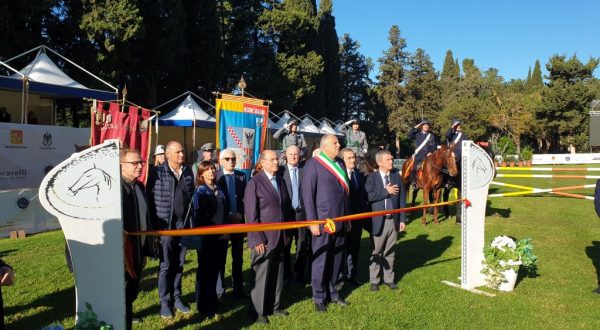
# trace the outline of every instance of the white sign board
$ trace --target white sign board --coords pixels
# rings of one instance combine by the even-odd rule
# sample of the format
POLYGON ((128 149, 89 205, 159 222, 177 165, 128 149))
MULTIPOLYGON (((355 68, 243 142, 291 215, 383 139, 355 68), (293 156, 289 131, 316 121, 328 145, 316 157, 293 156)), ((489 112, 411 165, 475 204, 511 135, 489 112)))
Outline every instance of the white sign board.
POLYGON ((532 165, 542 165, 565 164, 596 164, 600 163, 600 153, 578 153, 572 154, 534 154, 532 157, 532 165))
POLYGON ((76 145, 88 145, 90 133, 89 128, 75 128, 55 126, 15 124, 11 123, 0 123, 0 191, 13 189, 30 188, 37 188, 45 175, 49 170, 76 151, 76 145))
POLYGON ((495 168, 492 160, 488 154, 480 147, 475 144, 471 141, 462 141, 462 187, 461 191, 462 197, 468 199, 471 205, 468 208, 463 202, 461 218, 462 223, 461 266, 461 287, 465 289, 472 289, 485 284, 485 276, 481 273, 482 267, 484 242, 485 216, 489 186, 495 175, 495 168))
POLYGON ((76 312, 86 312, 85 302, 90 303, 99 320, 113 325, 115 329, 125 329, 125 296, 123 242, 123 229, 121 215, 121 205, 119 155, 119 145, 117 140, 109 140, 102 144, 73 155, 52 169, 44 178, 39 190, 40 202, 47 211, 58 217, 70 250, 74 269, 76 290, 76 312))

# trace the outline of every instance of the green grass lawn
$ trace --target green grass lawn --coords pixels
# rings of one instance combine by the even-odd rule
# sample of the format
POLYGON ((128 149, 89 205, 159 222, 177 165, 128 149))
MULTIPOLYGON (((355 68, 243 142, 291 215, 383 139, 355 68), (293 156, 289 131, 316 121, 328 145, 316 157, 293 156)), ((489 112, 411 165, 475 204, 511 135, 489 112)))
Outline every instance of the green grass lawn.
MULTIPOLYGON (((283 300, 291 315, 287 318, 271 317, 271 328, 317 329, 321 328, 364 329, 430 328, 437 329, 511 329, 516 328, 539 329, 600 329, 598 311, 600 296, 590 293, 596 286, 596 267, 600 267, 600 221, 594 211, 593 202, 543 194, 489 199, 486 223, 486 242, 501 234, 518 238, 531 237, 538 258, 538 275, 533 278, 520 276, 514 292, 498 293, 494 299, 441 284, 443 280, 457 281, 460 271, 460 226, 442 216, 440 225, 420 226, 420 214, 413 214, 405 234, 397 241, 396 276, 401 291, 392 291, 384 287, 378 292, 370 292, 368 283, 357 288, 343 287, 342 294, 352 305, 347 308, 331 306, 327 314, 317 314, 313 308, 310 287, 301 287, 295 284, 285 288, 283 300)), ((31 236, 23 240, 0 239, 0 253, 3 259, 14 267, 16 272, 16 286, 3 288, 7 326, 11 329, 36 329, 57 322, 69 327, 74 326, 74 281, 66 266, 62 232, 56 231, 31 236)), ((171 321, 162 320, 158 315, 157 262, 151 259, 146 269, 141 293, 134 305, 134 314, 144 319, 135 329, 215 328, 232 329, 247 327, 256 328, 248 318, 248 300, 237 300, 226 293, 218 319, 201 321, 195 312, 188 316, 179 314, 171 321)), ((582 180, 520 179, 497 178, 498 181, 521 184, 541 188, 582 184, 582 180)), ((193 303, 196 262, 196 252, 189 252, 184 277, 184 300, 193 303)), ((362 240, 360 259, 359 280, 367 282, 370 244, 366 232, 362 240)), ((249 252, 246 250, 245 279, 249 279, 249 252)), ((492 187, 490 192, 508 192, 516 189, 492 187)), ((592 189, 579 191, 591 195, 592 189)), ((229 270, 226 281, 231 280, 229 270)))

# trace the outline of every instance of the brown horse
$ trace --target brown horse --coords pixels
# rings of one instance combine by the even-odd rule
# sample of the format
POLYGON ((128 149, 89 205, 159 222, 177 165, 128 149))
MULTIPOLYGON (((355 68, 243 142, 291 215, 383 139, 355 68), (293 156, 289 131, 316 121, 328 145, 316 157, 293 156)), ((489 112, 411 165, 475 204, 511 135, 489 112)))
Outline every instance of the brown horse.
MULTIPOLYGON (((431 192, 433 192, 433 202, 438 203, 440 199, 441 191, 444 185, 444 174, 442 169, 447 169, 450 176, 455 177, 458 173, 455 160, 454 148, 454 144, 449 146, 443 145, 424 160, 421 167, 418 171, 416 177, 416 181, 418 189, 414 191, 412 203, 414 207, 416 193, 419 189, 423 189, 423 205, 428 204, 431 192)), ((410 185, 409 178, 413 165, 413 158, 409 158, 403 165, 402 172, 402 178, 407 190, 410 185)), ((423 211, 422 225, 426 224, 427 209, 425 208, 423 211)), ((437 207, 434 207, 433 215, 435 223, 438 223, 437 217, 438 211, 437 207)))

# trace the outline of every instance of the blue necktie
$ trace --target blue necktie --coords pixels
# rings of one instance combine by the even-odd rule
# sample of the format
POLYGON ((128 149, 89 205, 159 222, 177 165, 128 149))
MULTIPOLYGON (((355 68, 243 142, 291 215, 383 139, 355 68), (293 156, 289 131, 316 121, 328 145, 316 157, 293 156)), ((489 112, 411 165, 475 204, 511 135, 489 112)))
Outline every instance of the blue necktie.
POLYGON ((275 176, 273 176, 270 181, 271 181, 272 184, 279 197, 279 188, 278 188, 275 176))
POLYGON ((235 180, 233 174, 228 174, 226 175, 225 175, 227 182, 227 187, 229 199, 231 213, 237 213, 237 204, 235 196, 236 195, 235 184, 235 180))
POLYGON ((297 168, 292 168, 291 170, 291 174, 292 194, 292 205, 295 210, 299 207, 299 200, 297 172, 297 168))

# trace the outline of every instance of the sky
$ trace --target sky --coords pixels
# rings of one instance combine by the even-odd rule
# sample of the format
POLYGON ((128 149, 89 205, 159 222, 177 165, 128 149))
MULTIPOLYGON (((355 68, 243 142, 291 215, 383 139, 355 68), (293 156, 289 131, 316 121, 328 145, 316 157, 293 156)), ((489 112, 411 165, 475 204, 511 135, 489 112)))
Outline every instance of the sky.
MULTIPOLYGON (((565 55, 569 58, 575 54, 585 64, 591 57, 600 58, 600 0, 562 0, 519 0, 472 1, 460 0, 451 1, 361 0, 333 0, 337 34, 340 38, 346 33, 360 44, 359 51, 367 57, 371 57, 376 67, 371 74, 372 79, 379 73, 377 61, 390 46, 387 36, 392 25, 397 25, 407 44, 406 50, 412 53, 418 48, 424 49, 431 59, 436 69, 441 72, 447 50, 452 50, 454 58, 458 58, 462 68, 462 59, 473 58, 477 66, 483 71, 491 67, 496 68, 506 81, 513 79, 526 79, 529 67, 533 68, 536 60, 540 60, 543 75, 547 74, 545 65, 553 54, 565 55)), ((595 76, 600 78, 600 68, 596 68, 595 76)))

